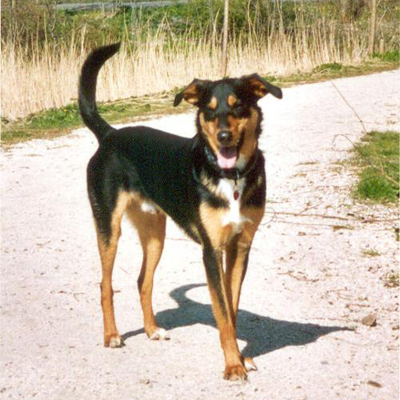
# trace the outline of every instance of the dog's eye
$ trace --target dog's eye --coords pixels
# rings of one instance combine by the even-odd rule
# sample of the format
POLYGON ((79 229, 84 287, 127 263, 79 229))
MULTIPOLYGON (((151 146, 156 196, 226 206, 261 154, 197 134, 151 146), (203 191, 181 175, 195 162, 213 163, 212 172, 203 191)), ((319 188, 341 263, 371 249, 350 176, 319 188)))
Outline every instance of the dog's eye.
POLYGON ((232 107, 232 108, 237 109, 241 108, 242 106, 243 105, 241 100, 237 100, 233 106, 232 107))

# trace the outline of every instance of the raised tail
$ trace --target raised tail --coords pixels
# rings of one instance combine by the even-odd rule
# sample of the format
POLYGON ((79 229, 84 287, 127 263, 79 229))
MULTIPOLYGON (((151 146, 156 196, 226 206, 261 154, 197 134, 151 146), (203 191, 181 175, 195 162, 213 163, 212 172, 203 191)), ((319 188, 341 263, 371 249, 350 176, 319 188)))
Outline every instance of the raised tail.
POLYGON ((99 114, 96 105, 96 87, 98 74, 103 64, 117 52, 120 47, 120 43, 119 43, 97 48, 88 56, 82 68, 79 83, 79 89, 78 100, 80 113, 84 122, 95 135, 99 142, 100 143, 103 139, 105 137, 114 130, 99 114))

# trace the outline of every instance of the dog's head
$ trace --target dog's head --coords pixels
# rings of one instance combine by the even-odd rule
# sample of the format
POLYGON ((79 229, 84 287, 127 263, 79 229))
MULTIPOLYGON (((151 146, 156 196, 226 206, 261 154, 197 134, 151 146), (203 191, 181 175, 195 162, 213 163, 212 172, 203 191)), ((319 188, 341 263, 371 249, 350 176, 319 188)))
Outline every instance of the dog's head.
POLYGON ((258 138, 261 131, 261 111, 256 102, 269 93, 278 98, 283 98, 281 89, 271 84, 256 74, 234 79, 225 79, 217 81, 200 80, 196 79, 175 97, 174 106, 178 105, 183 99, 199 108, 197 116, 197 128, 215 157, 215 162, 220 169, 227 170, 235 168, 243 170, 257 148, 258 138))

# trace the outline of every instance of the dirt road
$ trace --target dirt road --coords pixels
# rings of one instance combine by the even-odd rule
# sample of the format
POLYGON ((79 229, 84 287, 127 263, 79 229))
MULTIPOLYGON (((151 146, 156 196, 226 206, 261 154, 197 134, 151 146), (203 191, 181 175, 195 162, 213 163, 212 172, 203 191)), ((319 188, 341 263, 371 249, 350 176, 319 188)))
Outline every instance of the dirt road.
MULTIPOLYGON (((156 275, 154 305, 160 324, 169 331, 171 341, 151 342, 144 335, 136 282, 141 262, 141 250, 135 232, 125 221, 114 275, 116 318, 127 347, 113 350, 102 347, 102 320, 99 299, 100 266, 85 185, 86 164, 96 148, 95 138, 87 129, 81 129, 59 139, 30 141, 2 153, 1 366, 0 399, 60 399, 223 400, 240 398, 277 400, 364 399, 394 400, 398 398, 398 333, 398 289, 388 287, 387 277, 397 270, 398 244, 395 233, 397 209, 355 204, 350 194, 355 177, 353 171, 342 162, 350 157, 348 150, 362 134, 362 125, 329 81, 284 90, 284 99, 266 98, 260 102, 266 118, 260 146, 266 154, 268 182, 268 207, 260 230, 256 236, 241 301, 238 331, 239 343, 245 355, 254 357, 259 371, 251 373, 247 384, 230 383, 222 380, 223 358, 206 288, 200 248, 189 240, 169 221, 165 251, 156 275), (376 326, 366 326, 360 321, 371 313, 377 316, 376 326)), ((399 129, 399 70, 368 76, 338 80, 334 83, 365 123, 367 130, 399 129)), ((145 124, 190 137, 194 132, 194 114, 164 117, 145 124)))

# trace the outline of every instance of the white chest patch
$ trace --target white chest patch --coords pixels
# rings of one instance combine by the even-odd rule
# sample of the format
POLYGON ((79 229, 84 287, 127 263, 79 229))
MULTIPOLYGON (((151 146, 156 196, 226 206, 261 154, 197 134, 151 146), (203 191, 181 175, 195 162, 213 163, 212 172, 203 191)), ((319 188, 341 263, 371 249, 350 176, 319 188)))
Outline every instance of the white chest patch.
POLYGON ((253 222, 242 215, 240 209, 241 201, 246 181, 244 177, 236 181, 229 179, 220 179, 217 189, 217 194, 221 195, 227 199, 229 203, 229 207, 222 220, 222 226, 232 225, 232 226, 236 232, 240 232, 244 222, 253 222))
POLYGON ((159 213, 159 209, 156 204, 150 201, 143 201, 141 204, 141 210, 146 213, 155 214, 159 213))

